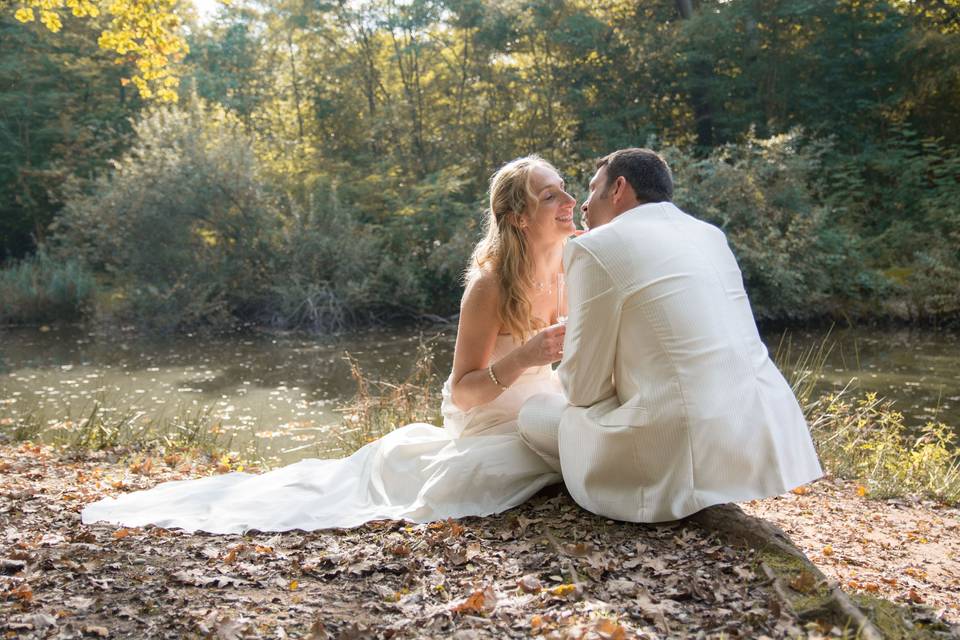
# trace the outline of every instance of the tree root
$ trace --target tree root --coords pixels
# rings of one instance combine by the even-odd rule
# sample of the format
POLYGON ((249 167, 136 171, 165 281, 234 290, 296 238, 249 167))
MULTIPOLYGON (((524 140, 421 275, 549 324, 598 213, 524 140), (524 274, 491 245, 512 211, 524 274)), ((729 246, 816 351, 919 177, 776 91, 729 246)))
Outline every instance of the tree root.
POLYGON ((789 538, 780 528, 767 521, 747 515, 737 505, 725 504, 707 508, 687 519, 703 528, 716 532, 730 544, 751 547, 760 551, 762 570, 772 582, 775 593, 782 600, 782 604, 801 619, 815 619, 832 623, 842 628, 855 627, 858 637, 867 640, 880 640, 884 637, 863 611, 835 584, 824 575, 789 538))

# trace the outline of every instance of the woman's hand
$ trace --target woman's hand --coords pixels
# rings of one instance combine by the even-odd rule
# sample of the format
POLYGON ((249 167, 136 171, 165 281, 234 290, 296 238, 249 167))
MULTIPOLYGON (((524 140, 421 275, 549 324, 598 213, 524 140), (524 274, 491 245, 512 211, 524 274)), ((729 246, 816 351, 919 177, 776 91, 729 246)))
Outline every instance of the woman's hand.
POLYGON ((519 348, 522 353, 522 362, 525 367, 541 366, 554 363, 560 360, 563 354, 563 347, 566 327, 562 324, 555 324, 541 331, 519 348))

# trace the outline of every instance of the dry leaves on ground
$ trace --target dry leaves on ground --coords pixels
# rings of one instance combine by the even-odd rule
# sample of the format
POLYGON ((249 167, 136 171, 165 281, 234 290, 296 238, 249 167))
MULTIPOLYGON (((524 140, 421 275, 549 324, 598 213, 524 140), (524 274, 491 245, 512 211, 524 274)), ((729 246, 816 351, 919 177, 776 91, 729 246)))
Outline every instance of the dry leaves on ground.
MULTIPOLYGON (((380 521, 352 530, 213 536, 166 530, 80 525, 80 507, 106 494, 142 488, 164 480, 211 472, 210 468, 177 460, 153 463, 147 476, 106 455, 68 460, 51 449, 0 445, 0 462, 6 469, 0 480, 0 632, 10 637, 41 637, 390 638, 425 637, 486 638, 661 638, 681 636, 772 637, 838 635, 841 630, 799 625, 777 601, 752 552, 725 546, 715 535, 688 522, 657 526, 615 523, 582 511, 560 490, 541 495, 504 515, 419 525, 380 521)), ((834 540, 835 559, 844 547, 834 540)))

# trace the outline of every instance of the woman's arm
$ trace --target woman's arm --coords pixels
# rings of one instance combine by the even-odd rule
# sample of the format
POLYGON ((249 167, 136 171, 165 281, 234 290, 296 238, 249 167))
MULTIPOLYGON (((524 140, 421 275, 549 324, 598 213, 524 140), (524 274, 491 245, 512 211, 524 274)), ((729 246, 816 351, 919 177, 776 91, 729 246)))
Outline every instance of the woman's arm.
POLYGON ((488 369, 492 364, 497 380, 505 387, 510 386, 527 368, 557 361, 562 347, 564 327, 560 326, 550 327, 495 362, 490 360, 501 325, 498 314, 499 302, 499 286, 492 274, 484 274, 468 284, 461 303, 461 310, 453 364, 452 399, 455 405, 465 411, 494 400, 504 390, 491 379, 488 369))

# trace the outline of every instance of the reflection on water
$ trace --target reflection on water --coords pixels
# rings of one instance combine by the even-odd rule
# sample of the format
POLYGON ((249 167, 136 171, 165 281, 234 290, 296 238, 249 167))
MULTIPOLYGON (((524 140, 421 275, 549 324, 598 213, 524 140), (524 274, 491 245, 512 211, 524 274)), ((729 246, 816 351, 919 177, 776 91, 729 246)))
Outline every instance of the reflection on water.
MULTIPOLYGON (((329 442, 340 421, 335 409, 355 392, 343 354, 348 351, 376 378, 397 380, 405 376, 414 361, 421 332, 371 331, 333 338, 299 334, 244 334, 217 338, 190 336, 152 340, 121 335, 101 336, 70 328, 54 328, 46 333, 36 329, 0 330, 0 415, 8 419, 32 413, 53 424, 100 401, 107 412, 142 412, 143 416, 172 415, 206 406, 240 442, 254 441, 263 457, 286 461, 317 454, 317 445, 329 442)), ((919 424, 933 417, 960 427, 960 342, 956 335, 917 330, 834 330, 828 339, 833 346, 819 386, 824 390, 841 388, 855 377, 859 387, 895 399, 908 424, 919 424)), ((430 336, 436 349, 436 371, 442 379, 451 366, 453 335, 430 336)), ((823 341, 826 332, 791 331, 788 336, 794 354, 823 341)), ((782 334, 766 336, 772 352, 776 350, 782 334)))
MULTIPOLYGON (((344 358, 347 351, 358 360, 365 371, 383 379, 401 379, 413 363, 422 337, 419 333, 364 332, 342 337, 322 337, 300 334, 243 335, 222 337, 182 336, 163 340, 89 334, 73 328, 54 328, 46 333, 35 329, 3 330, 0 337, 0 414, 15 421, 18 415, 39 415, 52 426, 68 416, 78 417, 97 400, 106 414, 138 413, 149 417, 183 415, 208 406, 225 431, 236 436, 234 443, 238 448, 254 437, 260 455, 285 461, 316 454, 316 443, 330 440, 329 430, 339 424, 338 406, 353 395, 355 386, 344 358)), ((450 338, 430 336, 442 357, 451 352, 450 338)), ((439 368, 449 368, 449 356, 437 358, 439 368)))
MULTIPOLYGON (((960 336, 951 333, 917 329, 886 330, 868 329, 847 329, 816 332, 794 331, 785 333, 786 339, 792 342, 794 354, 801 348, 818 347, 825 339, 831 350, 818 388, 825 391, 842 388, 853 379, 852 389, 875 391, 880 395, 895 401, 895 407, 904 414, 906 425, 921 425, 930 420, 940 420, 960 431, 960 336)), ((783 336, 778 334, 766 336, 771 352, 775 352, 783 336)))

